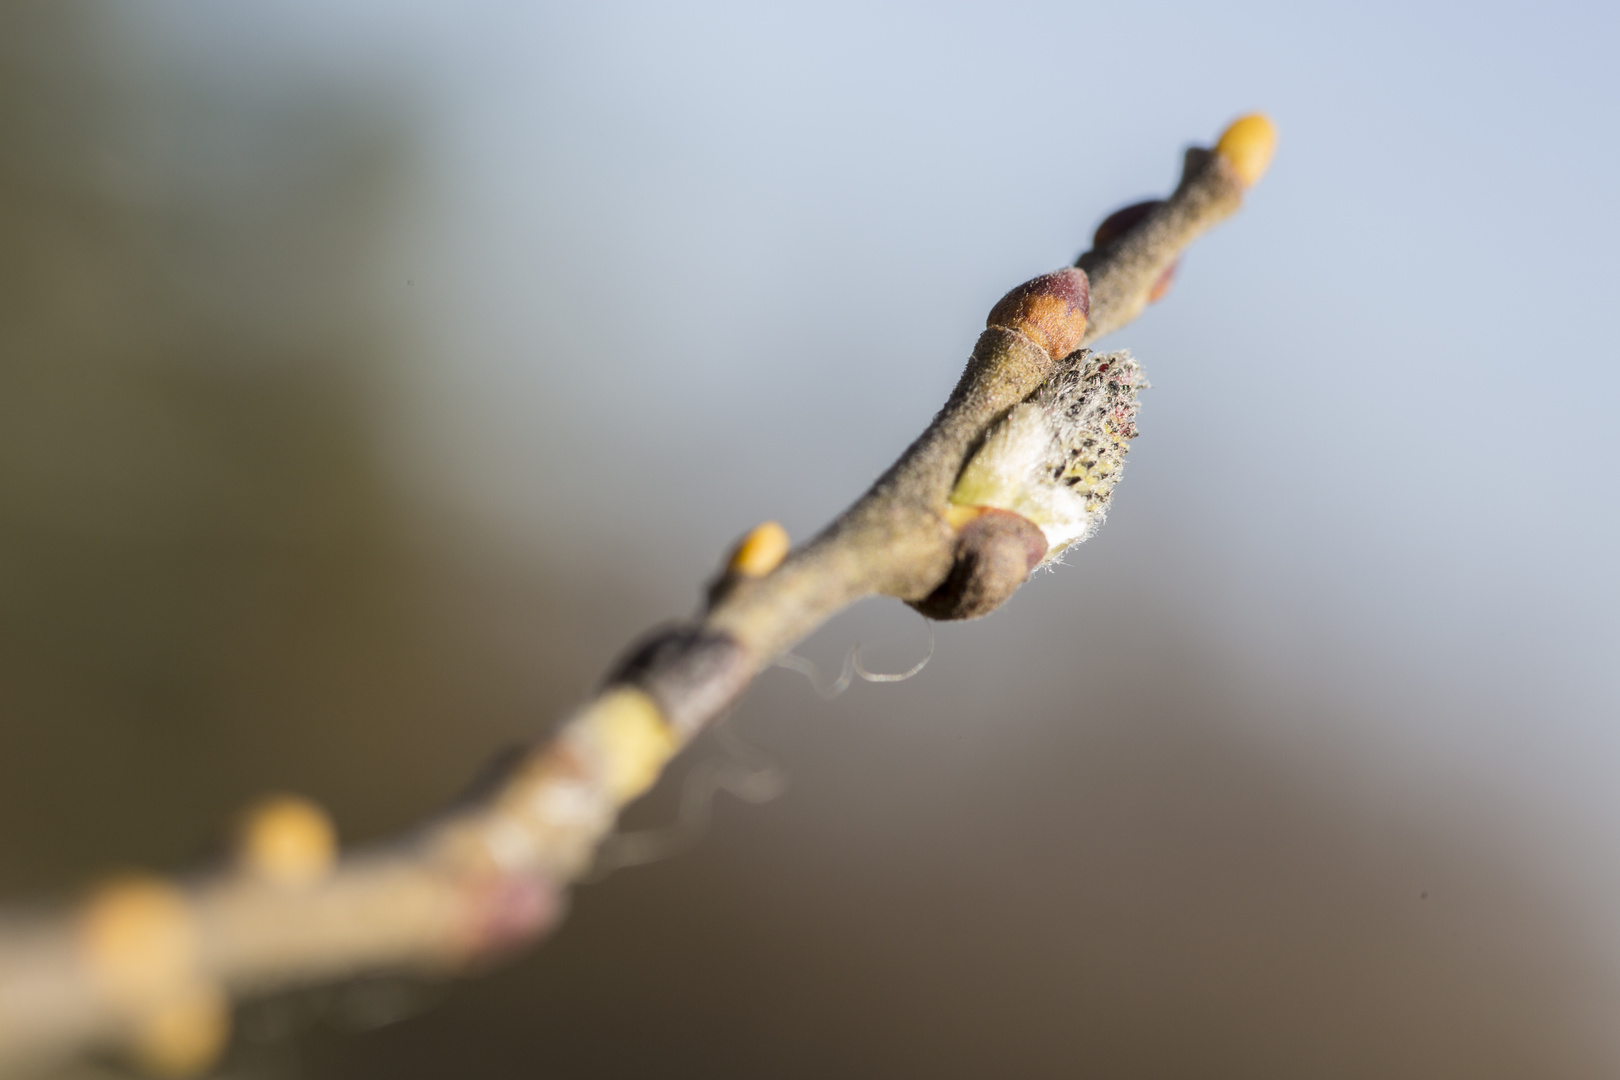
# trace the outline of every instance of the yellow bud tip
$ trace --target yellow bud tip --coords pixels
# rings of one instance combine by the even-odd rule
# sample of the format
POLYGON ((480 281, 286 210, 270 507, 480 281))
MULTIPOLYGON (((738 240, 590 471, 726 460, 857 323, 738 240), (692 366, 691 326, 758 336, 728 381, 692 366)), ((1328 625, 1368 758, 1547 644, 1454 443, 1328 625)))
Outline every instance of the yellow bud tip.
POLYGON ((79 944, 88 967, 103 991, 120 1002, 138 1001, 187 980, 195 955, 195 940, 190 911, 181 890, 153 877, 132 877, 105 884, 90 897, 79 915, 79 944))
POLYGON ((627 689, 606 696, 585 720, 584 733, 594 741, 606 766, 606 778, 610 789, 621 802, 627 802, 648 790, 656 781, 663 767, 679 748, 675 735, 652 699, 639 690, 627 689))
POLYGON ((334 827, 325 812, 311 801, 295 796, 276 796, 261 801, 244 815, 240 832, 238 850, 241 864, 248 872, 276 884, 295 887, 312 884, 327 875, 335 862, 338 844, 334 827))
POLYGON ((1215 147, 1215 153, 1225 159, 1236 171, 1245 188, 1253 186, 1267 170, 1274 153, 1276 141, 1276 128, 1266 116, 1257 113, 1242 117, 1232 123, 1221 136, 1215 147))
POLYGON ((166 1077, 190 1077, 204 1072, 216 1061, 224 1047, 229 1031, 229 1011, 223 994, 213 987, 197 984, 166 1000, 141 1018, 134 1031, 130 1046, 133 1058, 149 1074, 166 1077))
POLYGON ((728 561, 727 571, 741 576, 755 578, 768 574, 781 564, 791 547, 789 536, 783 526, 774 521, 767 521, 756 527, 739 542, 728 561))

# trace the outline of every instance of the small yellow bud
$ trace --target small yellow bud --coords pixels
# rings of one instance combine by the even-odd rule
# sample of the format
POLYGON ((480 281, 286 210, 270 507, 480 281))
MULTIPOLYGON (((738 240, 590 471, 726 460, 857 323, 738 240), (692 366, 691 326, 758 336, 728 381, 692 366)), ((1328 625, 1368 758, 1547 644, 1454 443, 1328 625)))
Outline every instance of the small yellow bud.
POLYGON ((238 840, 239 860, 245 870, 273 883, 293 887, 308 885, 320 880, 329 872, 336 859, 337 841, 334 827, 323 810, 310 801, 296 796, 284 795, 266 798, 244 814, 238 840))
POLYGON ((746 577, 761 577, 768 574, 781 564, 791 547, 790 539, 785 529, 776 521, 767 521, 756 527, 739 542, 728 561, 727 568, 729 572, 746 577))
POLYGON ((142 1069, 151 1074, 167 1077, 193 1076, 203 1072, 217 1060, 227 1040, 230 1024, 229 1012, 225 996, 216 988, 200 983, 166 1000, 140 1018, 134 1030, 130 1046, 131 1054, 142 1069))
POLYGON ((594 741, 605 770, 608 787, 620 802, 627 802, 642 794, 655 783, 664 766, 679 748, 677 738, 652 698, 640 690, 624 688, 609 693, 583 717, 582 734, 594 741))
POLYGON ((1233 122, 1221 136, 1215 147, 1215 153, 1226 159, 1236 171, 1246 188, 1254 185, 1267 170, 1275 150, 1276 132, 1274 125, 1266 116, 1257 113, 1245 116, 1233 122))
POLYGON ((86 963, 104 993, 126 1007, 164 995, 190 980, 196 949, 195 933, 186 899, 178 888, 153 877, 132 877, 106 884, 90 897, 79 918, 79 944, 86 963))

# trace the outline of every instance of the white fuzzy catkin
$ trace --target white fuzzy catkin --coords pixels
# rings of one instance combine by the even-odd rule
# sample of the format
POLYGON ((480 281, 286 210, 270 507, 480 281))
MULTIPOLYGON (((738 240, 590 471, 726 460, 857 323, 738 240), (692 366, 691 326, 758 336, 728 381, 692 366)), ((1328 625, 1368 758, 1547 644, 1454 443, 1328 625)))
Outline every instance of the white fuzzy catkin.
POLYGON ((1069 546, 1087 539, 1102 523, 1114 487, 1119 481, 1130 440, 1136 436, 1137 395, 1147 384, 1137 363, 1127 351, 1107 354, 1075 353, 1028 398, 1016 406, 994 427, 960 473, 950 501, 959 505, 997 508, 1017 513, 1039 526, 1049 543, 1048 562, 1069 546))

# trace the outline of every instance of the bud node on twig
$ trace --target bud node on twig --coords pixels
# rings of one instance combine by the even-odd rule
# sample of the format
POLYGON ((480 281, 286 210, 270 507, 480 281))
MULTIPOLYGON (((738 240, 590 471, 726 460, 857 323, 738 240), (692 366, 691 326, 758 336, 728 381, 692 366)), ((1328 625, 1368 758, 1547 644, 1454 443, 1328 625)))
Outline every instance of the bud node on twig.
POLYGON ((939 620, 960 620, 980 617, 1000 607, 1028 578, 1030 572, 1044 559, 1049 545, 1039 526, 1015 513, 998 509, 984 509, 959 529, 954 562, 947 578, 931 595, 910 605, 928 618, 939 620))
POLYGON ((607 680, 607 684, 635 686, 645 692, 658 706, 671 728, 686 738, 713 717, 728 710, 743 693, 755 671, 743 646, 730 634, 689 624, 680 624, 654 632, 628 654, 607 680))
POLYGON ((1085 272, 1076 267, 1068 267, 1035 278, 1009 291, 992 309, 986 321, 987 327, 1002 327, 1022 334, 1037 344, 1054 360, 1060 360, 1078 348, 1085 332, 1090 308, 1090 285, 1085 272))

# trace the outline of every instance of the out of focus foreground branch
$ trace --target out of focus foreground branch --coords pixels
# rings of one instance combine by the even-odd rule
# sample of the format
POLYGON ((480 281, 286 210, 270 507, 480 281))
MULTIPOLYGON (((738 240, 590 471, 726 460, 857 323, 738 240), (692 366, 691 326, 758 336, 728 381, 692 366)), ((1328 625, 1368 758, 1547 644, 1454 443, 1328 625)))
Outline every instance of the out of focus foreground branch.
POLYGON ((1127 207, 1106 219, 1078 265, 1028 281, 995 306, 955 391, 927 429, 865 495, 812 541, 793 551, 780 527, 768 522, 742 539, 711 586, 701 615, 652 633, 612 670, 600 691, 549 738, 516 757, 472 797, 396 841, 339 856, 327 817, 301 799, 275 799, 246 814, 233 861, 182 878, 139 877, 107 883, 71 908, 0 915, 0 1072, 29 1071, 94 1047, 126 1050, 153 1072, 183 1074, 207 1068, 225 1042, 233 1000, 381 971, 449 974, 535 939, 560 919, 567 886, 585 872, 623 807, 650 788, 671 756, 735 703, 756 675, 833 614, 866 595, 896 596, 934 619, 972 618, 998 607, 1038 567, 1100 524, 1134 430, 1140 371, 1127 353, 1096 355, 1084 346, 1127 323, 1164 292, 1184 247, 1233 211, 1269 162, 1275 134, 1263 116, 1233 123, 1213 150, 1189 149, 1181 181, 1170 198, 1127 207))

